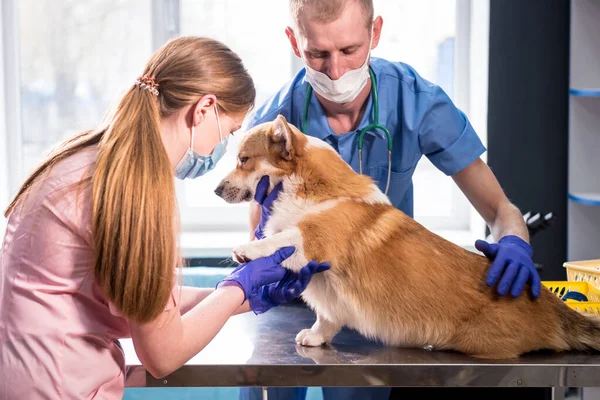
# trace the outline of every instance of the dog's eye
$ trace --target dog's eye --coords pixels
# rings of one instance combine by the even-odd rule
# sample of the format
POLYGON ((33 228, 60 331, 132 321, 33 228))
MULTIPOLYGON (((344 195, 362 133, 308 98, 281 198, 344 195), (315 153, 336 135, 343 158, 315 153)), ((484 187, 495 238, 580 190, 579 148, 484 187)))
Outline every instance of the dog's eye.
POLYGON ((241 157, 239 160, 241 164, 245 164, 248 160, 248 157, 241 157))

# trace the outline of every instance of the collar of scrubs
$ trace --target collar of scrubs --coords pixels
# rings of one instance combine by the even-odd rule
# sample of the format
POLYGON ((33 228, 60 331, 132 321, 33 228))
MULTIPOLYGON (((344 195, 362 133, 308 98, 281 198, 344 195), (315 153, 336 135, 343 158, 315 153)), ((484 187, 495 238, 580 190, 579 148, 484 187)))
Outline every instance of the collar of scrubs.
MULTIPOLYGON (((313 90, 311 96, 309 107, 309 116, 306 130, 306 134, 323 140, 330 136, 341 136, 351 134, 357 134, 360 130, 364 128, 374 121, 374 109, 372 92, 372 88, 368 95, 365 111, 357 128, 349 132, 336 135, 329 125, 323 108, 313 90)), ((379 123, 385 125, 386 113, 386 100, 382 95, 384 91, 379 91, 382 84, 382 76, 380 68, 375 58, 371 57, 370 66, 372 68, 376 81, 376 89, 378 94, 379 112, 379 123)), ((387 140, 386 135, 379 130, 369 130, 366 134, 375 136, 379 139, 387 140)), ((305 95, 308 84, 305 79, 303 83, 299 88, 305 95)), ((305 111, 302 107, 302 113, 305 111)))

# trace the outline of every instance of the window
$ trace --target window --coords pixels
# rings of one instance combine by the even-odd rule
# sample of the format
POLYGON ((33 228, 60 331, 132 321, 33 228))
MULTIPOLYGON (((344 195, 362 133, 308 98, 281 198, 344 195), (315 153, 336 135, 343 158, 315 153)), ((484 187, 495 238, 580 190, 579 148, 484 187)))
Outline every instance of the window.
MULTIPOLYGON (((239 54, 255 82, 257 92, 256 105, 261 104, 291 78, 296 71, 292 53, 284 31, 288 23, 288 2, 279 0, 242 1, 237 0, 180 0, 181 35, 191 35, 208 36, 221 41, 239 54), (264 23, 265 10, 269 9, 270 16, 268 23, 264 23)), ((177 182, 183 229, 189 231, 215 231, 230 230, 248 232, 248 203, 232 205, 226 203, 213 193, 219 182, 235 166, 238 138, 234 135, 230 140, 227 152, 213 171, 202 178, 177 182)), ((249 236, 244 234, 244 240, 249 236)))
POLYGON ((99 122, 111 102, 119 93, 132 84, 152 50, 151 45, 150 6, 148 0, 91 0, 81 1, 69 0, 57 2, 50 0, 22 0, 18 2, 19 16, 21 127, 21 153, 23 172, 31 171, 48 150, 66 137, 85 129, 89 129, 99 122))
MULTIPOLYGON (((380 42, 372 55, 394 61, 402 61, 412 66, 423 78, 439 85, 455 102, 455 76, 454 71, 456 32, 456 22, 457 0, 425 0, 419 1, 405 0, 397 1, 375 0, 376 15, 382 15, 384 22, 380 42)), ((426 157, 422 157, 413 175, 414 195, 414 218, 432 230, 449 229, 466 229, 468 222, 467 215, 468 205, 453 181, 436 168, 426 157)))
MULTIPOLYGON (((14 43, 16 57, 4 57, 2 61, 5 78, 5 98, 19 101, 5 102, 7 129, 12 135, 5 138, 7 158, 17 172, 8 185, 12 195, 25 176, 40 160, 47 151, 67 136, 97 124, 115 97, 133 83, 151 53, 169 37, 180 34, 209 36, 224 42, 241 56, 254 79, 257 89, 257 104, 261 104, 291 78, 303 65, 292 53, 284 29, 289 23, 288 2, 279 0, 66 0, 59 2, 48 0, 4 0, 3 9, 15 9, 15 22, 4 14, 2 21, 5 26, 3 43, 14 43), (269 12, 268 23, 264 23, 267 8, 269 12)), ((469 57, 475 32, 470 32, 475 4, 469 0, 375 0, 376 14, 383 15, 384 23, 381 42, 372 55, 410 64, 425 78, 440 85, 471 119, 477 131, 485 138, 485 109, 478 109, 475 118, 469 111, 469 95, 475 94, 468 67, 474 63, 469 57)), ((213 193, 219 181, 233 167, 239 137, 232 137, 226 154, 213 172, 198 180, 175 181, 184 232, 209 232, 211 236, 236 231, 236 238, 247 238, 248 222, 248 204, 229 205, 213 193)), ((433 231, 467 230, 473 226, 473 210, 455 184, 423 157, 414 175, 415 193, 415 218, 433 231)), ((227 247, 233 239, 225 234, 219 244, 227 247)), ((479 92, 480 102, 485 102, 485 93, 479 92)), ((488 77, 478 72, 483 83, 488 77)))

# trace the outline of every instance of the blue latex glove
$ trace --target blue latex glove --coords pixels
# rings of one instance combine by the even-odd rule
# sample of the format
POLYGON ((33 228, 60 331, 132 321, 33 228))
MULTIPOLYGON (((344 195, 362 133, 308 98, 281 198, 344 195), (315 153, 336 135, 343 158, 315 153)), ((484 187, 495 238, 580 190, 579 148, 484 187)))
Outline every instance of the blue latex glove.
POLYGON ((282 183, 277 184, 272 191, 267 195, 267 191, 270 183, 269 176, 263 176, 257 185, 254 198, 257 203, 261 205, 261 218, 254 232, 255 239, 264 239, 264 228, 270 216, 272 209, 273 202, 277 199, 279 193, 282 189, 282 183))
POLYGON ((533 262, 532 257, 533 252, 531 246, 522 239, 514 235, 508 235, 501 238, 497 244, 491 244, 482 240, 477 240, 474 246, 488 258, 492 260, 492 264, 488 272, 486 283, 492 287, 500 279, 497 290, 499 294, 503 296, 507 294, 509 290, 513 297, 518 297, 523 291, 526 283, 530 283, 532 295, 536 298, 539 297, 541 288, 541 280, 533 262))
POLYGON ((236 268, 225 278, 216 284, 216 288, 225 285, 236 284, 241 287, 245 294, 244 302, 251 293, 258 291, 260 287, 279 281, 284 278, 287 270, 281 266, 281 263, 295 252, 295 248, 291 246, 282 248, 269 256, 253 260, 245 264, 241 264, 236 268))
POLYGON ((272 308, 291 301, 297 298, 307 287, 312 277, 316 274, 330 269, 330 265, 327 263, 320 264, 315 261, 311 261, 296 274, 290 270, 286 270, 285 276, 278 282, 263 286, 256 292, 250 295, 249 300, 250 305, 255 314, 261 314, 272 308))

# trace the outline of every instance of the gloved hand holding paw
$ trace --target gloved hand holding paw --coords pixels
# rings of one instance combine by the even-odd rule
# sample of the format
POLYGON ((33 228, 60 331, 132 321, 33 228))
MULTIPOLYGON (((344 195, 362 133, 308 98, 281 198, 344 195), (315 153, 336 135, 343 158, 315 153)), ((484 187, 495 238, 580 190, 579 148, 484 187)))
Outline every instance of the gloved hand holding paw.
POLYGON ((251 308, 257 315, 265 312, 272 308, 289 302, 299 297, 306 288, 315 274, 328 270, 331 266, 327 263, 318 263, 315 261, 311 261, 297 273, 287 270, 283 278, 278 282, 260 287, 258 291, 250 295, 249 300, 251 308))
POLYGON ((295 252, 295 247, 285 247, 278 250, 272 255, 265 257, 256 259, 244 264, 241 264, 225 278, 216 284, 217 288, 223 285, 237 284, 243 290, 245 295, 244 300, 245 302, 251 294, 257 292, 262 286, 277 282, 284 278, 287 270, 280 264, 295 252))

